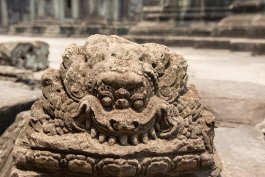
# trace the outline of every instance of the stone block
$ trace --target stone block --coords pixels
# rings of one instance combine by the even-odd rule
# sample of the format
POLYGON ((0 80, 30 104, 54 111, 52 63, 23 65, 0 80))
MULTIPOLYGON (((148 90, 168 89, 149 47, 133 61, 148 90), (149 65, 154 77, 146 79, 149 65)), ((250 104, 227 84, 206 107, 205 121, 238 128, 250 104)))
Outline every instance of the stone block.
POLYGON ((43 70, 47 68, 48 68, 48 61, 49 47, 46 43, 38 41, 33 41, 35 42, 11 42, 1 43, 0 46, 0 64, 3 65, 13 66, 15 67, 33 70, 34 71, 43 70))
POLYGON ((27 85, 20 83, 16 83, 9 81, 0 81, 0 91, 1 89, 0 96, 0 101, 1 99, 0 106, 0 117, 1 121, 0 130, 0 134, 2 134, 7 128, 7 127, 13 123, 16 116, 19 112, 24 111, 30 109, 30 108, 35 101, 41 96, 40 91, 41 90, 31 90, 27 85))

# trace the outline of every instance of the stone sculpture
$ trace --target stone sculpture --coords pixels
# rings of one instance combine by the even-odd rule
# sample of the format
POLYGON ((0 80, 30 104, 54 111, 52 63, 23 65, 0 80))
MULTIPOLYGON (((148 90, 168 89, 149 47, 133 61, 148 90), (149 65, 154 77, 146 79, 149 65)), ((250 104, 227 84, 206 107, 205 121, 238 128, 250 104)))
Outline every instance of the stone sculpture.
POLYGON ((43 70, 47 68, 48 68, 48 63, 49 45, 46 43, 39 41, 35 41, 33 42, 11 42, 1 43, 0 46, 0 65, 4 65, 13 66, 22 69, 27 69, 35 71, 43 70))
POLYGON ((214 132, 214 116, 202 108, 198 91, 192 86, 187 86, 187 63, 183 57, 171 51, 166 47, 158 44, 137 44, 116 36, 94 35, 88 38, 84 46, 73 45, 65 50, 62 63, 59 70, 49 69, 42 75, 43 98, 35 103, 32 108, 29 120, 17 141, 13 153, 15 165, 12 171, 13 176, 89 176, 93 177, 106 176, 130 177, 135 176, 208 176, 215 177, 219 175, 221 166, 213 144, 214 132))

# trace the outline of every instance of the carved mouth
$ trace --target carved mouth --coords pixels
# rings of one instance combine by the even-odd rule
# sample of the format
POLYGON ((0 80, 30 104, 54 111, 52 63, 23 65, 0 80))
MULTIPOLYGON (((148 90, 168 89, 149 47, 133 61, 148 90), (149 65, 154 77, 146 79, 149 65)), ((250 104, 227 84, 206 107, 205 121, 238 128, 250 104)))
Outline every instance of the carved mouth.
POLYGON ((87 120, 86 127, 92 138, 98 139, 99 143, 103 143, 107 142, 110 144, 108 145, 113 145, 117 143, 121 145, 136 145, 142 143, 146 144, 150 140, 156 139, 157 138, 157 134, 155 129, 154 127, 154 123, 145 131, 147 132, 138 132, 134 134, 130 135, 123 134, 117 135, 108 135, 102 131, 101 131, 99 127, 96 126, 95 121, 87 120))
POLYGON ((101 144, 107 142, 111 145, 117 144, 124 145, 136 145, 142 143, 146 144, 148 141, 155 140, 160 130, 160 126, 159 122, 161 119, 161 109, 156 105, 150 104, 147 108, 147 110, 138 113, 132 110, 115 110, 112 112, 104 110, 100 104, 98 104, 95 97, 93 99, 90 95, 90 98, 87 98, 82 101, 79 107, 79 113, 74 120, 74 126, 79 130, 88 132, 93 139, 97 139, 101 144), (126 126, 122 129, 121 127, 115 128, 115 122, 110 121, 113 115, 119 117, 124 114, 126 114, 125 118, 132 120, 132 126, 128 126, 125 122, 129 120, 124 121, 126 126))

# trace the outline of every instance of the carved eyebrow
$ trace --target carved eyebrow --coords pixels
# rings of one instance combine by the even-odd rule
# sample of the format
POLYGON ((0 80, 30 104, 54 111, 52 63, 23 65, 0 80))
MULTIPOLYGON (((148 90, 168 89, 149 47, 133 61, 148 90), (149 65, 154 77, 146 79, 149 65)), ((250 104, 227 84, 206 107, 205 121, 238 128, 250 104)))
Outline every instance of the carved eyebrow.
POLYGON ((135 74, 132 75, 132 73, 128 74, 129 73, 122 74, 111 72, 110 73, 106 73, 102 74, 101 79, 101 81, 105 84, 110 85, 115 88, 122 87, 123 87, 130 90, 138 87, 144 86, 144 82, 142 78, 142 76, 135 74))
POLYGON ((143 99, 147 96, 146 95, 143 91, 142 93, 136 93, 132 95, 130 99, 132 100, 136 100, 143 99))

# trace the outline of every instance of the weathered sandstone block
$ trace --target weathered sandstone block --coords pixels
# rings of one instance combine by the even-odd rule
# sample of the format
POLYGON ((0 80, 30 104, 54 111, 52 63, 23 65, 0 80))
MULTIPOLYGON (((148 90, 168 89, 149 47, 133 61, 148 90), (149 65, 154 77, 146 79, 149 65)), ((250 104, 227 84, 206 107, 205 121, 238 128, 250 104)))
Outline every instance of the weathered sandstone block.
POLYGON ((84 46, 74 45, 66 49, 63 55, 63 61, 59 70, 49 69, 42 75, 43 98, 35 103, 32 108, 28 123, 22 131, 16 143, 13 153, 15 164, 11 175, 18 176, 89 176, 93 177, 110 176, 128 177, 137 176, 192 176, 197 177, 208 176, 215 177, 219 175, 221 166, 213 144, 214 132, 214 116, 202 108, 199 94, 194 86, 187 86, 187 63, 183 57, 171 51, 166 47, 158 44, 137 44, 116 36, 108 36, 95 35, 88 38, 84 46))
POLYGON ((38 41, 33 41, 35 42, 13 42, 1 43, 0 46, 0 64, 3 65, 7 65, 25 69, 29 69, 34 71, 43 70, 47 68, 48 68, 48 61, 49 47, 46 43, 38 41))

